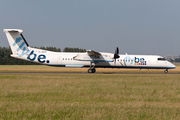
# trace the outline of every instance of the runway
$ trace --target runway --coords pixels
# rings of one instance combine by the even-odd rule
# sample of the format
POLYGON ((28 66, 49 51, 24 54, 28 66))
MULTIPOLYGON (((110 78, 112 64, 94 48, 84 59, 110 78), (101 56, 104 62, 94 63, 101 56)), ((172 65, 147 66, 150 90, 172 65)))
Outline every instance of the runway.
POLYGON ((70 72, 0 72, 0 74, 61 74, 59 75, 63 74, 74 75, 72 74, 77 75, 180 75, 180 73, 107 73, 109 72, 105 73, 107 72, 97 73, 89 73, 83 72, 85 73, 70 72))

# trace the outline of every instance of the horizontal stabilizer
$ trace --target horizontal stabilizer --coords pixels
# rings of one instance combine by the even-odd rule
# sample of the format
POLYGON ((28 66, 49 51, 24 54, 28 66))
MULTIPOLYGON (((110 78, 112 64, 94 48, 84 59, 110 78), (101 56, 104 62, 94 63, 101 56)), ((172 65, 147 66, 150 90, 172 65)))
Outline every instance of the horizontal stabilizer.
POLYGON ((2 31, 6 33, 9 32, 17 32, 22 33, 24 31, 20 29, 5 29, 2 31))

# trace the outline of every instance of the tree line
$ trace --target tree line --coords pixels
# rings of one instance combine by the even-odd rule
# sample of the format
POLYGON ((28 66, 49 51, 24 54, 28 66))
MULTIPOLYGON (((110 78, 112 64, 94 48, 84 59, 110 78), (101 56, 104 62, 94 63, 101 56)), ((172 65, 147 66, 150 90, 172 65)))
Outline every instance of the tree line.
POLYGON ((170 62, 180 62, 180 58, 177 58, 174 60, 171 59, 170 62))
POLYGON ((64 52, 86 52, 86 49, 76 48, 65 47, 63 51, 64 52))
MULTIPOLYGON (((19 59, 14 58, 10 56, 12 53, 10 47, 0 47, 0 65, 37 65, 39 64, 35 63, 19 59)), ((86 52, 86 51, 85 49, 75 48, 65 47, 67 48, 64 48, 63 52, 86 52)), ((37 48, 45 50, 57 52, 61 52, 61 49, 60 48, 52 47, 34 47, 37 48)))

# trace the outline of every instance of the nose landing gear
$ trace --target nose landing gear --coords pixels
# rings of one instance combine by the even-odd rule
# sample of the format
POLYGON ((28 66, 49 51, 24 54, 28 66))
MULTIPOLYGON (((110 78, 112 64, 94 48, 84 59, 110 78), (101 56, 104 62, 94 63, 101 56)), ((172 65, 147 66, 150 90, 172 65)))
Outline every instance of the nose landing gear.
POLYGON ((168 69, 167 68, 164 72, 164 73, 168 73, 168 69))

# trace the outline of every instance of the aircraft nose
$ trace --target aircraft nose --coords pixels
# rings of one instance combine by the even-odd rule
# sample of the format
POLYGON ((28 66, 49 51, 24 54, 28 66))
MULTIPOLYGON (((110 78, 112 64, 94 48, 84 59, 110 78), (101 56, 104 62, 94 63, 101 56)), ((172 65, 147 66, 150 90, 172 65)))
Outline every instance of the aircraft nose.
POLYGON ((170 67, 173 69, 177 68, 176 67, 174 64, 170 63, 170 67))

